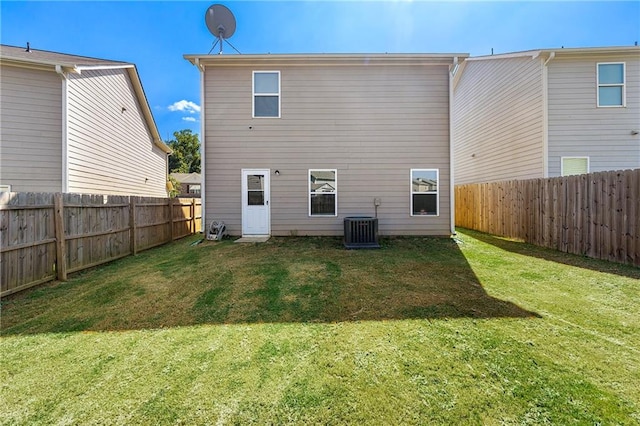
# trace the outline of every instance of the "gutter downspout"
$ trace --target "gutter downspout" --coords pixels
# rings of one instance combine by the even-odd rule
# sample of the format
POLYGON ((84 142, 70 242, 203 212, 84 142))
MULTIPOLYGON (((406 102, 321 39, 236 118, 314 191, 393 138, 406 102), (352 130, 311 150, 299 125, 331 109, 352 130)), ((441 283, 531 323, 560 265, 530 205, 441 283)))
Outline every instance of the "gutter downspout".
POLYGON ((542 91, 543 113, 543 139, 542 143, 543 155, 543 178, 549 178, 549 136, 548 113, 548 65, 555 57, 555 52, 552 51, 549 56, 543 64, 542 75, 542 91))
POLYGON ((205 67, 200 64, 199 58, 195 58, 195 64, 200 73, 200 102, 201 106, 200 117, 200 144, 201 166, 201 231, 206 238, 207 227, 206 212, 206 172, 205 127, 205 104, 204 99, 205 67))
POLYGON ((69 175, 68 170, 69 164, 68 141, 68 75, 63 69, 61 65, 56 65, 55 68, 56 72, 60 75, 62 82, 62 158, 61 192, 65 193, 69 192, 69 175))
POLYGON ((454 57, 453 63, 449 68, 449 144, 449 153, 450 157, 449 174, 449 179, 450 183, 449 187, 450 199, 450 229, 451 235, 456 235, 455 222, 455 193, 454 170, 454 137, 453 114, 453 81, 454 77, 453 72, 458 65, 458 57, 454 57))

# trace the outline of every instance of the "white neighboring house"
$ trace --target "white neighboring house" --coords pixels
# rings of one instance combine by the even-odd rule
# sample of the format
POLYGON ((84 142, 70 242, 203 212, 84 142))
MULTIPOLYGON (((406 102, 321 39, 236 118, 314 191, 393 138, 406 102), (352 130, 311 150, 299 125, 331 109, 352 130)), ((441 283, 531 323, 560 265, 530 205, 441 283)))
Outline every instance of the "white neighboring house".
POLYGON ((456 184, 517 179, 539 178, 602 171, 640 168, 640 46, 624 47, 578 48, 535 50, 479 57, 468 58, 460 65, 453 82, 453 108, 454 174, 456 184))
POLYGON ((66 192, 167 197, 167 155, 172 151, 161 140, 134 64, 77 56, 13 46, 0 45, 0 188, 15 192, 66 192))

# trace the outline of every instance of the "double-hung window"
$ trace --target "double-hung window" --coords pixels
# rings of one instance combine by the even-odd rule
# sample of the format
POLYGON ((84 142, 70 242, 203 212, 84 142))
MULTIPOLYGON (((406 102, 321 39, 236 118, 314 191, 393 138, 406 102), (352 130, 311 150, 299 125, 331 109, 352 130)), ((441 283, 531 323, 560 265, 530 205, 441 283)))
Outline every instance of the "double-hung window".
POLYGON ((309 216, 337 216, 337 169, 313 169, 309 171, 309 216))
POLYGON ((411 169, 411 216, 433 215, 437 216, 439 213, 439 169, 411 169))
POLYGON ((597 63, 597 107, 625 107, 625 63, 597 63))
POLYGON ((253 118, 263 117, 280 118, 280 71, 253 71, 253 118))

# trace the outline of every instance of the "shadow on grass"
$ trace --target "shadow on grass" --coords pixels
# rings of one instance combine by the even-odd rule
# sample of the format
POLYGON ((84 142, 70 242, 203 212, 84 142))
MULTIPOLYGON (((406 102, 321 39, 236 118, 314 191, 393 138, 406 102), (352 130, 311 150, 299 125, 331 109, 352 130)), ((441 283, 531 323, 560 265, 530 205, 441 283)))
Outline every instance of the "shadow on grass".
POLYGON ((274 238, 263 244, 235 244, 231 242, 192 244, 194 238, 181 241, 106 265, 73 278, 68 283, 56 283, 12 296, 2 301, 2 335, 62 332, 136 330, 209 324, 284 323, 323 323, 417 319, 472 318, 526 318, 539 316, 512 303, 488 295, 455 242, 447 238, 400 238, 384 239, 380 250, 344 250, 340 238, 274 238))
POLYGON ((590 270, 599 272, 608 273, 635 279, 640 279, 640 268, 629 265, 624 265, 603 260, 589 258, 585 256, 575 255, 523 242, 510 240, 505 238, 468 229, 460 228, 461 232, 473 238, 496 247, 503 250, 522 255, 533 257, 566 265, 590 270))

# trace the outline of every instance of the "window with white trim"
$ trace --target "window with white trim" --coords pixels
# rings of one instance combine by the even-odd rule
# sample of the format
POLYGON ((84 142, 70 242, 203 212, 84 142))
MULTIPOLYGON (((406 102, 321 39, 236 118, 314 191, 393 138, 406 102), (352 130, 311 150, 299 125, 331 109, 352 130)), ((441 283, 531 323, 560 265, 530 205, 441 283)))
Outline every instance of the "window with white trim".
POLYGON ((579 175, 589 173, 589 157, 561 157, 561 176, 579 175))
POLYGON ((253 118, 280 118, 280 71, 253 71, 253 118))
POLYGON ((439 213, 439 169, 411 169, 411 216, 417 216, 432 215, 437 216, 439 213))
POLYGON ((309 169, 309 216, 337 216, 337 169, 309 169))
POLYGON ((597 63, 597 107, 625 107, 625 63, 597 63))

